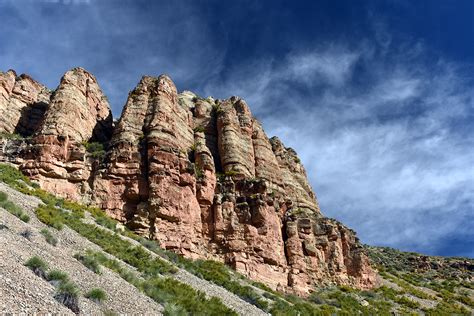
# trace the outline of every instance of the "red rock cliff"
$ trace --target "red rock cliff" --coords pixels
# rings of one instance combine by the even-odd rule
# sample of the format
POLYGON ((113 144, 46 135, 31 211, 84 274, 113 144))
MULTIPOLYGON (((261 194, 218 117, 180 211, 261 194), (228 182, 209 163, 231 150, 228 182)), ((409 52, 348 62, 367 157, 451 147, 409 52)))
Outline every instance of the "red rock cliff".
MULTIPOLYGON (((370 288, 374 285, 375 276, 354 232, 336 221, 323 217, 299 159, 294 150, 285 147, 278 138, 268 138, 259 122, 253 117, 247 104, 237 96, 226 100, 203 99, 190 92, 179 93, 169 76, 144 77, 130 94, 119 121, 113 128, 108 104, 94 77, 83 69, 77 68, 66 73, 56 91, 45 102, 47 110, 29 145, 12 155, 20 156, 21 169, 48 190, 69 198, 95 203, 132 229, 149 238, 157 240, 163 247, 192 258, 210 258, 224 262, 253 279, 261 281, 276 289, 305 294, 318 285, 334 283, 370 288), (98 161, 86 153, 83 141, 100 141, 107 145, 106 157, 98 161)), ((0 76, 0 109, 8 108, 17 78, 8 72, 0 76)), ((11 124, 0 125, 5 132, 12 132, 16 121, 11 124)), ((39 88, 30 94, 37 97, 39 88)), ((16 111, 12 117, 22 118, 16 111)))

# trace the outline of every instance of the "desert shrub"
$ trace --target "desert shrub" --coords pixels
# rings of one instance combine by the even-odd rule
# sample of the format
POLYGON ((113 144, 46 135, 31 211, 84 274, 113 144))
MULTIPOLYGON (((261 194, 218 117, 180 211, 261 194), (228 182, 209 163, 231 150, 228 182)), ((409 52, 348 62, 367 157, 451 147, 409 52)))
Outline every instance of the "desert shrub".
MULTIPOLYGON (((185 258, 172 252, 161 249, 157 246, 156 242, 141 238, 138 241, 148 249, 174 263, 180 267, 199 277, 212 282, 223 287, 248 302, 255 305, 263 310, 269 310, 268 302, 250 286, 242 285, 239 281, 235 280, 236 273, 222 263, 211 260, 193 260, 185 258)), ((267 287, 261 286, 266 290, 276 293, 267 287)))
POLYGON ((111 310, 103 310, 103 316, 117 316, 120 315, 115 312, 111 310))
POLYGON ((448 303, 444 301, 442 301, 437 304, 435 308, 431 309, 425 309, 423 310, 426 316, 434 316, 455 315, 472 315, 470 311, 469 311, 465 308, 456 304, 448 303))
POLYGON ((203 179, 204 175, 203 171, 200 167, 195 165, 194 168, 194 173, 196 177, 196 179, 201 180, 199 179, 203 179))
POLYGON ((229 170, 224 172, 225 176, 231 176, 229 177, 235 176, 239 174, 237 171, 233 170, 229 170))
POLYGON ((104 290, 103 290, 99 288, 94 288, 85 294, 85 297, 97 303, 100 303, 106 300, 107 296, 104 290))
POLYGON ((2 138, 10 140, 22 140, 25 138, 19 134, 15 133, 12 133, 0 132, 0 138, 2 138))
POLYGON ((144 282, 143 287, 144 292, 153 299, 166 307, 170 304, 179 306, 189 315, 237 315, 236 313, 224 305, 219 299, 215 297, 208 299, 204 293, 193 289, 192 287, 170 278, 150 278, 144 282))
POLYGON ((94 257, 98 262, 111 270, 116 272, 125 280, 139 289, 144 291, 145 294, 157 302, 165 306, 165 315, 174 315, 172 311, 180 311, 184 313, 183 315, 235 315, 235 313, 227 308, 219 299, 207 299, 204 294, 195 290, 191 287, 176 280, 168 278, 164 278, 145 273, 143 276, 145 280, 140 280, 135 274, 126 268, 116 260, 109 258, 102 253, 98 252, 87 251, 88 255, 94 257))
POLYGON ((67 200, 62 200, 60 205, 56 205, 71 211, 75 216, 79 218, 83 218, 84 216, 84 210, 88 208, 86 207, 85 207, 75 202, 67 200))
POLYGON ((32 185, 31 184, 30 180, 17 169, 9 165, 5 164, 0 164, 0 181, 4 182, 13 188, 21 192, 26 193, 29 191, 28 185, 32 185))
POLYGON ((48 268, 48 267, 47 263, 37 256, 33 256, 25 263, 25 267, 26 266, 32 270, 36 275, 42 278, 46 279, 46 272, 48 268))
POLYGON ((413 309, 416 309, 420 307, 420 304, 417 302, 405 296, 400 296, 395 298, 395 302, 399 303, 398 304, 406 306, 413 309))
POLYGON ((170 303, 166 305, 163 312, 163 315, 168 316, 174 316, 183 315, 187 315, 186 309, 181 306, 178 305, 173 303, 170 303))
POLYGON ((47 275, 47 280, 50 281, 58 281, 65 282, 69 281, 69 277, 68 277, 67 273, 64 272, 59 270, 51 270, 47 275))
POLYGON ((79 254, 75 254, 74 257, 76 259, 79 261, 86 267, 90 270, 97 274, 101 274, 100 264, 99 263, 96 259, 96 258, 92 256, 87 254, 83 255, 79 254))
POLYGON ((85 147, 88 153, 94 158, 98 159, 102 159, 105 155, 105 151, 104 146, 102 143, 96 142, 83 142, 83 144, 85 147))
POLYGON ((53 206, 49 205, 39 205, 35 211, 36 215, 39 220, 45 224, 58 230, 61 230, 65 224, 63 223, 64 219, 60 210, 53 206))
POLYGON ((19 216, 20 220, 21 220, 26 223, 29 222, 30 218, 29 215, 25 214, 27 213, 23 213, 19 216))
POLYGON ((198 126, 196 127, 195 127, 193 131, 196 132, 200 132, 204 133, 205 132, 205 128, 202 126, 198 126))
POLYGON ((314 292, 308 297, 308 299, 309 301, 315 304, 321 305, 326 303, 324 299, 318 293, 314 292))
POLYGON ((95 259, 102 265, 119 274, 119 276, 129 283, 139 288, 141 287, 141 282, 137 276, 119 263, 117 260, 109 258, 102 253, 98 252, 93 252, 88 250, 87 252, 90 256, 94 256, 95 259))
POLYGON ((79 307, 79 291, 75 284, 71 282, 67 281, 65 282, 61 282, 58 287, 55 295, 55 299, 64 305, 72 311, 77 314, 80 312, 79 307))
POLYGON ((61 200, 56 198, 56 197, 42 189, 39 189, 39 188, 32 191, 30 191, 27 193, 37 197, 45 204, 50 207, 57 206, 61 204, 61 200))
POLYGON ((219 114, 223 113, 224 111, 220 104, 213 104, 212 107, 212 111, 216 114, 218 115, 219 114))
POLYGON ((42 229, 40 232, 44 237, 47 243, 52 244, 50 245, 56 246, 58 242, 57 238, 47 229, 42 229))
POLYGON ((114 220, 108 217, 104 216, 99 216, 95 218, 95 222, 100 225, 114 231, 116 230, 117 222, 114 220))
POLYGON ((17 205, 8 199, 7 193, 0 191, 0 207, 4 208, 6 210, 10 213, 17 217, 21 220, 25 222, 29 222, 30 218, 22 209, 22 208, 17 205))
POLYGON ((299 299, 297 303, 290 304, 286 301, 281 299, 277 299, 273 305, 270 311, 271 314, 277 316, 295 316, 306 315, 310 316, 329 315, 327 316, 334 315, 336 310, 332 307, 325 305, 319 305, 317 306, 303 300, 299 299))
POLYGON ((109 253, 129 264, 137 268, 141 272, 151 275, 171 273, 175 273, 177 271, 175 267, 157 258, 152 258, 150 254, 142 246, 134 246, 128 241, 123 239, 118 235, 95 226, 95 225, 84 223, 78 219, 68 218, 68 226, 75 230, 80 234, 101 247, 104 251, 109 253))
POLYGON ((474 308, 474 300, 470 298, 467 294, 464 294, 456 296, 456 300, 457 300, 468 306, 472 308, 474 308))

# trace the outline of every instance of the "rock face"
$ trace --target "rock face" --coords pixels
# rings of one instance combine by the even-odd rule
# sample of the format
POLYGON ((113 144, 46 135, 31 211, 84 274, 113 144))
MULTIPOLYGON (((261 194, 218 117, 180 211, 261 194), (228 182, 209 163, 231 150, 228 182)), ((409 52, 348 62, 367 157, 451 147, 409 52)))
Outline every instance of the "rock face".
MULTIPOLYGON (((226 100, 203 99, 187 91, 178 94, 176 87, 168 76, 144 77, 130 94, 118 123, 113 128, 108 105, 94 77, 82 69, 78 68, 66 73, 51 100, 40 127, 29 145, 12 155, 19 156, 22 170, 31 177, 38 180, 42 187, 59 195, 96 204, 132 229, 149 238, 158 240, 162 247, 192 258, 209 258, 224 262, 253 279, 261 281, 275 289, 306 295, 314 286, 333 283, 353 285, 362 288, 371 288, 375 282, 375 275, 354 232, 336 221, 323 217, 315 196, 308 182, 305 171, 294 150, 285 147, 278 138, 268 138, 261 125, 252 115, 246 102, 236 96, 226 100), (108 146, 104 159, 93 159, 81 143, 92 140, 108 146)), ((3 86, 5 91, 11 91, 12 79, 6 74, 3 86)), ((12 129, 2 128, 8 133, 12 129)))
POLYGON ((16 133, 25 136, 29 136, 38 130, 49 102, 51 93, 47 88, 26 75, 17 76, 14 70, 10 70, 4 73, 0 71, 0 131, 7 133, 16 133))
POLYGON ((64 197, 76 200, 80 200, 90 195, 89 181, 92 173, 93 161, 86 159, 86 152, 85 143, 92 141, 106 142, 110 137, 112 129, 112 117, 109 105, 104 95, 100 89, 94 76, 81 68, 74 68, 66 73, 62 78, 58 87, 51 96, 50 102, 38 131, 33 137, 31 144, 23 153, 22 157, 24 161, 20 167, 25 174, 38 181, 42 188, 64 197))

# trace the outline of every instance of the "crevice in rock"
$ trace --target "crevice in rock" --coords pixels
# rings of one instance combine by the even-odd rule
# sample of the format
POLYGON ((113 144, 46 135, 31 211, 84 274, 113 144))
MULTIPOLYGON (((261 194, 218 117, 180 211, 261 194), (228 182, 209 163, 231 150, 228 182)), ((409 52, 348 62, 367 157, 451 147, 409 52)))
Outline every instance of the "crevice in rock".
POLYGON ((30 137, 39 130, 44 119, 46 112, 48 108, 49 104, 45 102, 37 102, 23 108, 22 107, 20 119, 17 125, 16 125, 14 133, 16 133, 24 137, 30 137))
POLYGON ((287 222, 284 214, 282 221, 281 229, 281 233, 283 244, 285 262, 288 267, 289 260, 289 256, 287 248, 287 242, 288 238, 287 231, 287 222))

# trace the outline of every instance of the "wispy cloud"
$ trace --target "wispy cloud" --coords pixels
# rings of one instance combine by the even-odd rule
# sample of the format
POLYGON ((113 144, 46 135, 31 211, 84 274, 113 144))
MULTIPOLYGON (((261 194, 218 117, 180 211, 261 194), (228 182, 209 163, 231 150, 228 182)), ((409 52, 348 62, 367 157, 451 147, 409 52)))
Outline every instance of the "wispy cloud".
POLYGON ((115 116, 119 115, 128 93, 139 82, 141 75, 157 75, 164 73, 171 75, 178 85, 193 84, 217 73, 222 69, 221 60, 225 53, 225 49, 218 49, 212 37, 212 31, 202 15, 198 14, 199 6, 181 2, 148 2, 124 1, 119 4, 115 1, 37 1, 20 0, 0 2, 0 17, 2 24, 0 35, 2 42, 0 49, 0 69, 5 70, 11 68, 27 73, 54 89, 58 83, 62 74, 71 68, 81 66, 94 73, 111 101, 115 116))
MULTIPOLYGON (((320 48, 308 53, 293 53, 282 63, 262 63, 260 67, 241 70, 231 81, 210 84, 207 88, 208 92, 236 91, 249 100, 249 104, 263 121, 268 133, 281 136, 287 145, 296 148, 302 158, 325 214, 338 218, 356 229, 365 242, 433 253, 446 252, 445 241, 453 236, 461 237, 468 243, 473 241, 474 201, 474 141, 467 133, 473 131, 474 97, 472 78, 465 77, 459 65, 440 60, 426 64, 426 56, 421 45, 412 45, 413 50, 388 55, 389 34, 385 34, 383 45, 376 43, 362 45, 356 50, 344 49, 342 43, 327 43, 326 47, 340 47, 336 50, 320 48), (295 82, 305 84, 295 89, 295 82)), ((473 256, 472 251, 464 254, 473 256)))

